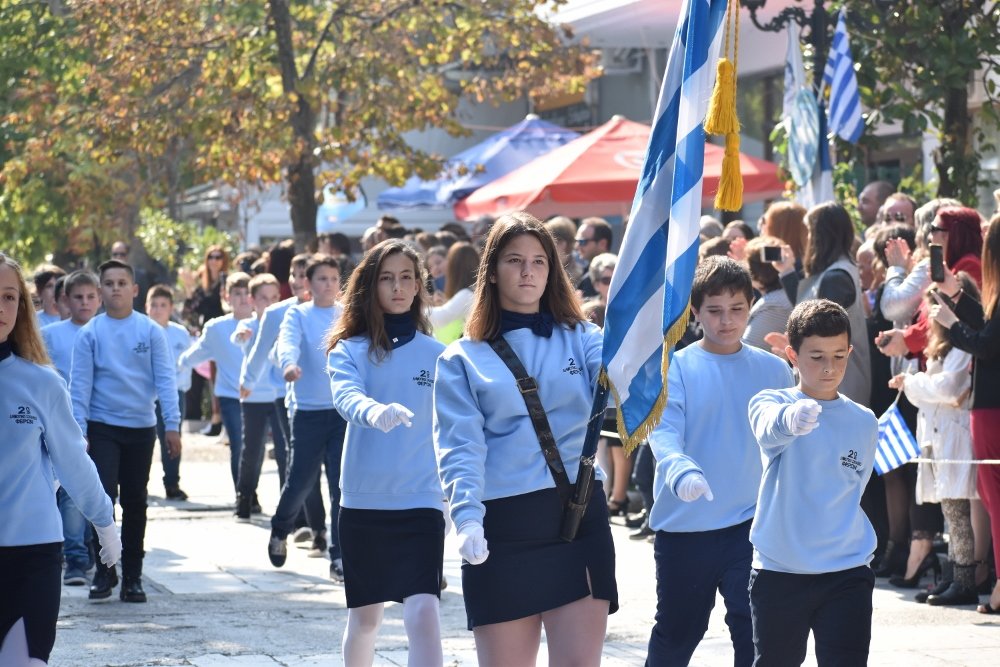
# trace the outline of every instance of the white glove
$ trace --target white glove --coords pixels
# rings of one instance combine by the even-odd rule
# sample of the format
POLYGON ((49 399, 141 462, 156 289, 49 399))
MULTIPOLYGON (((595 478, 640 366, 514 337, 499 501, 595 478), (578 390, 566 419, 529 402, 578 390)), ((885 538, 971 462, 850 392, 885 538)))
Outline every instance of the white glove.
POLYGON ((789 432, 795 436, 806 435, 818 426, 818 419, 823 407, 813 399, 800 399, 793 404, 785 408, 783 415, 784 424, 789 432))
POLYGON ((489 554, 482 524, 475 521, 467 521, 458 528, 459 550, 461 556, 472 565, 477 565, 482 563, 488 558, 489 554))
POLYGON ((122 552, 122 543, 118 533, 116 525, 113 523, 104 527, 95 527, 101 547, 99 554, 100 559, 103 564, 108 567, 112 567, 120 560, 122 552))
POLYGON ((683 476, 677 485, 676 494, 682 501, 689 502, 693 502, 703 495, 707 501, 712 501, 714 497, 707 481, 701 473, 693 472, 689 472, 683 476))
POLYGON ((371 409, 367 418, 368 423, 373 427, 387 433, 394 428, 400 425, 405 425, 407 428, 412 426, 411 420, 414 416, 414 413, 401 404, 396 403, 392 403, 387 405, 378 405, 371 409))

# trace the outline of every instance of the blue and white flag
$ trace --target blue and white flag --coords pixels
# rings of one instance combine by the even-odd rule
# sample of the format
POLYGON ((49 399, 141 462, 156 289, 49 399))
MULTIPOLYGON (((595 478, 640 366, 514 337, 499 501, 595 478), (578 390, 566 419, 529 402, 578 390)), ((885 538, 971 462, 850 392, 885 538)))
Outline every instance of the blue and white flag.
POLYGON ((874 469, 880 476, 901 466, 911 460, 919 456, 920 448, 914 436, 906 424, 895 401, 886 412, 879 419, 879 437, 876 451, 874 469))
POLYGON ((859 91, 846 28, 846 8, 841 8, 831 48, 823 75, 823 85, 829 88, 829 129, 848 142, 856 143, 860 137, 864 128, 859 91))
POLYGON ((723 37, 722 24, 728 0, 685 0, 668 60, 644 162, 609 294, 604 335, 602 380, 609 380, 618 408, 618 429, 627 451, 643 440, 658 422, 666 402, 666 374, 672 349, 687 327, 690 291, 699 243, 705 136, 703 126, 716 72, 716 60, 723 37))

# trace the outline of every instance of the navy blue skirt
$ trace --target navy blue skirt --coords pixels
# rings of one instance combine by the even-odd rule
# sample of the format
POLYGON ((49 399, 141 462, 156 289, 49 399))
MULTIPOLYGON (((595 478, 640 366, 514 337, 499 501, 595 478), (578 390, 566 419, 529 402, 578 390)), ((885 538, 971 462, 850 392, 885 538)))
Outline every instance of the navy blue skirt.
POLYGON ((440 597, 444 549, 444 518, 441 510, 422 508, 402 510, 366 510, 341 507, 338 524, 344 572, 347 607, 354 608, 391 601, 402 602, 407 596, 424 593, 440 597))
POLYGON ((464 561, 462 567, 463 587, 469 631, 477 626, 505 622, 540 614, 590 596, 610 602, 610 613, 615 613, 619 607, 615 568, 615 553, 602 486, 598 481, 574 542, 565 542, 558 537, 563 507, 555 488, 485 502, 484 529, 490 555, 484 563, 474 566, 464 561))

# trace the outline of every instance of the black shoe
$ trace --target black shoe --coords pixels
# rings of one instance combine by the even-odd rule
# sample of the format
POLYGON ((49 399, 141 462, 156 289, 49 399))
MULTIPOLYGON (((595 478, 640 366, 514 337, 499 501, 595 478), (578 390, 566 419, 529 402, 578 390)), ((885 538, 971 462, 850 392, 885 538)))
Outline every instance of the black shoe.
POLYGON ((968 605, 977 604, 979 599, 975 589, 960 585, 956 582, 952 582, 946 591, 938 595, 930 595, 927 599, 927 604, 933 606, 947 606, 968 605))
POLYGON ((627 498, 625 500, 619 501, 611 498, 607 503, 609 517, 618 516, 627 516, 629 502, 627 498))
POLYGON ((311 546, 307 554, 309 558, 322 558, 326 556, 328 545, 325 532, 314 536, 311 546))
POLYGON ((210 423, 201 429, 199 433, 206 436, 213 437, 220 435, 222 431, 222 422, 216 423, 210 423))
POLYGON ((919 592, 914 597, 914 601, 920 603, 926 603, 929 596, 932 595, 939 595, 945 592, 952 583, 952 580, 944 580, 936 585, 919 592))
POLYGON ((254 493, 252 497, 250 506, 250 510, 252 514, 262 514, 262 509, 260 504, 256 493, 254 493))
POLYGON ((331 581, 332 580, 337 583, 344 583, 344 574, 342 560, 340 557, 332 561, 329 569, 331 581))
POLYGON ((624 525, 628 528, 640 528, 647 520, 648 515, 645 509, 638 513, 625 519, 624 525))
POLYGON ((894 575, 905 575, 908 554, 908 550, 904 546, 898 545, 891 540, 886 543, 885 550, 881 558, 878 566, 874 571, 875 577, 890 577, 894 575))
POLYGON ((250 497, 241 494, 237 496, 235 516, 237 522, 244 523, 249 523, 251 519, 251 501, 250 497))
POLYGON ((283 566, 287 557, 287 549, 286 538, 278 536, 272 531, 269 541, 268 548, 268 556, 272 565, 279 568, 283 566))
POLYGON ((167 499, 184 501, 188 499, 188 495, 181 489, 177 486, 169 486, 165 488, 165 494, 167 499))
POLYGON ((648 523, 644 524, 636 530, 631 532, 629 535, 629 540, 641 540, 649 537, 655 535, 655 531, 651 529, 648 524, 648 523))
POLYGON ((120 599, 125 602, 138 603, 143 603, 147 602, 147 597, 142 585, 140 576, 133 577, 131 576, 123 576, 122 585, 120 591, 120 599))
POLYGON ((89 596, 91 600, 105 599, 110 597, 114 588, 118 583, 117 571, 115 567, 109 568, 99 564, 90 587, 89 596))
POLYGON ((937 554, 932 551, 921 562, 914 576, 909 578, 902 576, 894 576, 889 578, 889 584, 898 588, 916 588, 919 584, 920 579, 928 571, 933 570, 934 574, 934 581, 937 582, 941 573, 941 565, 937 554))

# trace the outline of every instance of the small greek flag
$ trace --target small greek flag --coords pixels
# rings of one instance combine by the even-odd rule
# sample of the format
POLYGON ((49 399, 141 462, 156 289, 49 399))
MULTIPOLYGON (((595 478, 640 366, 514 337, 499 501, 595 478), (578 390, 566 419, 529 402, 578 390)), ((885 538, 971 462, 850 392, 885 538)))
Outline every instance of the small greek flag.
POLYGON ((705 140, 703 125, 716 71, 716 59, 724 35, 720 28, 727 9, 728 0, 685 0, 669 56, 642 170, 610 291, 604 333, 602 381, 609 381, 618 407, 618 429, 627 452, 643 440, 658 422, 666 401, 666 374, 672 348, 687 327, 689 298, 699 243, 705 140))
POLYGON ((886 412, 879 419, 879 437, 876 451, 874 468, 878 474, 882 475, 901 466, 907 462, 919 456, 920 450, 918 443, 905 422, 898 408, 898 403, 894 402, 886 412))
POLYGON ((831 48, 823 75, 823 85, 830 88, 829 107, 829 129, 848 142, 856 143, 860 137, 864 128, 858 86, 846 28, 846 8, 841 8, 831 48))

